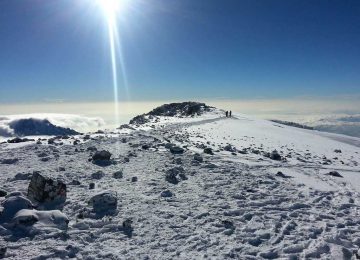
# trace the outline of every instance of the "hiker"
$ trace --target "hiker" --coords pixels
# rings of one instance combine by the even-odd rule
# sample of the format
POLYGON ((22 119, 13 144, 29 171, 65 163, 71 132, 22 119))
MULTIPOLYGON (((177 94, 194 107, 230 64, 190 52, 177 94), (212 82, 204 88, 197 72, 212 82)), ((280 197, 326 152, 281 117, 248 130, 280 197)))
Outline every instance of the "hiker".
POLYGON ((232 111, 229 112, 229 117, 233 116, 232 115, 232 111))
POLYGON ((225 115, 226 113, 226 117, 228 117, 228 111, 226 111, 225 115))

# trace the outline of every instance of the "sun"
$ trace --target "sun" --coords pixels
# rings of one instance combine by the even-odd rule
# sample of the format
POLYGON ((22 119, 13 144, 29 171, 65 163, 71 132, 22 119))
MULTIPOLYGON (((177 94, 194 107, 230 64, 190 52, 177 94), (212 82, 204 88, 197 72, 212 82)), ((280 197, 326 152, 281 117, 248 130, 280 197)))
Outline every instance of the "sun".
POLYGON ((97 0, 97 2, 100 7, 101 8, 108 19, 112 19, 116 17, 118 13, 122 12, 125 9, 126 5, 126 0, 97 0))

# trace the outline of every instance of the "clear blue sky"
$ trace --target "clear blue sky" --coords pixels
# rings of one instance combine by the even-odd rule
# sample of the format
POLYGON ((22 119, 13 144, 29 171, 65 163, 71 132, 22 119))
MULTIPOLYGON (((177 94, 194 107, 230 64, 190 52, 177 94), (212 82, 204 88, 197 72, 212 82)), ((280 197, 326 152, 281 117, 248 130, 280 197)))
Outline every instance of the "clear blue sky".
MULTIPOLYGON (((120 17, 119 26, 131 97, 134 100, 152 100, 214 98, 218 97, 247 98, 261 97, 272 98, 284 98, 296 96, 351 95, 360 93, 360 0, 354 0, 154 0, 133 0, 131 6, 120 17)), ((94 0, 0 0, 0 102, 36 101, 61 99, 71 101, 82 100, 112 100, 113 96, 106 24, 102 12, 94 7, 94 0)), ((123 87, 120 79, 120 98, 124 96, 123 87)))

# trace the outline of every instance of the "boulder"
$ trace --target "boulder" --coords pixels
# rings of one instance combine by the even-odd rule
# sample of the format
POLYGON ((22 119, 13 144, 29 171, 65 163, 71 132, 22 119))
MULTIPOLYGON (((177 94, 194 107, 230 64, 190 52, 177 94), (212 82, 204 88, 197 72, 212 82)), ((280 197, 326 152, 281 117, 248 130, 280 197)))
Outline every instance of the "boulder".
POLYGON ((58 210, 42 211, 25 209, 21 209, 23 210, 18 211, 14 217, 13 216, 12 222, 14 225, 27 227, 32 226, 35 224, 42 227, 54 227, 60 229, 66 229, 68 225, 69 220, 65 214, 58 210))
POLYGON ((203 162, 203 159, 201 155, 197 153, 195 154, 194 155, 194 160, 199 162, 203 162))
POLYGON ((66 200, 66 184, 59 180, 55 180, 41 175, 37 172, 33 173, 28 189, 28 193, 27 196, 32 200, 41 203, 64 203, 66 200))
POLYGON ((103 191, 97 194, 90 198, 89 203, 93 208, 93 210, 97 213, 105 213, 111 211, 113 211, 117 209, 117 196, 116 192, 108 190, 107 191, 103 191))
POLYGON ((6 222, 12 219, 13 216, 19 211, 23 209, 30 209, 34 208, 30 200, 23 196, 18 193, 18 195, 7 197, 1 204, 1 205, 3 209, 1 213, 0 214, 0 223, 2 222, 6 222))
POLYGON ((110 152, 105 150, 101 150, 103 151, 96 151, 94 155, 92 157, 93 161, 109 161, 111 157, 112 156, 110 152))
POLYGON ((180 147, 176 146, 171 146, 170 148, 170 152, 173 154, 182 154, 184 153, 184 149, 180 147))
POLYGON ((173 195, 173 193, 169 190, 165 190, 161 192, 160 196, 166 198, 168 197, 172 197, 173 195))
POLYGON ((331 176, 343 178, 343 177, 339 172, 335 171, 331 171, 327 174, 331 176))
POLYGON ((206 149, 205 147, 203 151, 206 155, 207 154, 213 155, 214 154, 212 148, 208 147, 206 149))
POLYGON ((104 177, 105 175, 106 174, 102 171, 98 171, 94 173, 92 173, 91 178, 94 179, 100 179, 104 177))
POLYGON ((275 150, 271 152, 270 155, 270 159, 280 161, 281 160, 281 156, 280 155, 277 151, 278 150, 275 150))
POLYGON ((183 175, 184 171, 183 167, 179 166, 181 167, 175 167, 167 170, 165 176, 165 180, 173 184, 177 184, 181 181, 180 180, 178 177, 178 176, 183 179, 187 178, 186 177, 184 178, 185 175, 184 174, 183 175), (179 174, 182 174, 182 176, 179 176, 179 174))
POLYGON ((6 190, 0 189, 0 197, 5 197, 8 193, 6 190))
POLYGON ((113 178, 118 179, 124 178, 123 177, 123 172, 120 170, 113 173, 113 178))

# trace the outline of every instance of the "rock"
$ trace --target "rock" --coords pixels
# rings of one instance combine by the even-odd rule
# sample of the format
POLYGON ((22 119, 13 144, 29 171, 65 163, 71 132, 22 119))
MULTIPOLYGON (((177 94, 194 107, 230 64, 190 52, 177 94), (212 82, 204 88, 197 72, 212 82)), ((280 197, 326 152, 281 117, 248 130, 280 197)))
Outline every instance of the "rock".
POLYGON ((95 187, 95 183, 89 183, 89 189, 94 189, 95 187))
POLYGON ((60 167, 59 166, 58 171, 66 171, 65 167, 60 167))
POLYGON ((181 165, 182 163, 182 159, 180 158, 176 158, 174 161, 175 164, 181 165))
POLYGON ((103 151, 96 151, 94 155, 92 157, 93 160, 96 161, 109 161, 112 155, 111 154, 111 153, 105 150, 101 150, 103 151))
POLYGON ((24 139, 17 137, 12 139, 11 139, 6 142, 11 143, 20 143, 24 142, 35 141, 34 139, 22 138, 24 139))
POLYGON ((3 246, 1 246, 0 249, 0 259, 1 259, 5 258, 7 250, 7 247, 3 246))
POLYGON ((130 219, 126 219, 123 223, 123 225, 122 223, 123 228, 127 229, 131 229, 132 227, 132 223, 134 222, 130 219))
POLYGON ((20 195, 16 195, 18 196, 11 196, 5 199, 1 204, 3 210, 0 215, 0 223, 10 221, 17 212, 23 209, 30 209, 34 208, 30 200, 20 195))
POLYGON ((197 153, 195 154, 194 155, 194 160, 199 162, 203 162, 203 159, 201 155, 197 153))
POLYGON ((283 178, 290 178, 292 177, 284 174, 280 171, 279 170, 276 174, 276 176, 283 178))
POLYGON ((34 224, 39 222, 39 223, 42 227, 46 226, 47 227, 55 227, 59 229, 66 229, 68 225, 69 221, 69 220, 65 214, 58 210, 42 211, 25 209, 21 209, 23 210, 18 211, 14 217, 13 216, 12 222, 13 224, 23 226, 33 226, 34 224))
POLYGON ((162 191, 160 195, 162 196, 160 197, 166 197, 164 198, 171 197, 173 196, 173 193, 169 190, 166 190, 162 191))
POLYGON ((123 178, 123 172, 120 170, 113 173, 113 178, 118 179, 123 178))
POLYGON ((142 145, 142 147, 143 150, 147 150, 151 147, 150 146, 149 144, 146 144, 142 145))
POLYGON ((167 149, 169 149, 174 146, 175 146, 175 145, 171 143, 167 143, 163 146, 167 149))
POLYGON ((280 155, 277 151, 278 150, 275 150, 271 152, 270 155, 270 159, 280 161, 281 160, 281 156, 280 155))
POLYGON ((98 180, 104 177, 105 175, 106 174, 102 171, 98 171, 94 173, 92 173, 91 178, 94 179, 98 179, 98 180))
POLYGON ((8 193, 8 192, 2 189, 0 189, 0 197, 5 197, 8 193))
POLYGON ((108 190, 109 191, 104 191, 99 193, 95 195, 89 200, 89 204, 93 207, 94 211, 98 213, 107 213, 105 212, 116 210, 117 206, 117 196, 116 192, 108 190))
POLYGON ((66 200, 66 184, 60 180, 56 180, 42 176, 38 172, 34 172, 32 176, 31 181, 28 188, 28 192, 27 196, 32 200, 42 203, 64 203, 66 200))
POLYGON ((343 177, 339 172, 335 171, 332 171, 327 174, 331 176, 338 177, 343 178, 343 177))
POLYGON ((343 152, 339 149, 335 149, 334 152, 337 153, 341 153, 343 152))
POLYGON ((138 180, 139 179, 135 176, 131 178, 131 182, 137 182, 138 180))
POLYGON ((236 149, 229 144, 225 146, 224 149, 225 151, 232 152, 236 152, 236 149))
POLYGON ((180 147, 176 146, 171 146, 170 148, 170 152, 173 154, 182 154, 184 153, 184 149, 180 147))
POLYGON ((13 159, 1 159, 0 162, 2 164, 14 164, 20 160, 16 158, 11 158, 13 159))
POLYGON ((75 186, 81 185, 80 181, 76 180, 72 180, 70 183, 70 185, 77 185, 75 186))
POLYGON ((209 147, 206 148, 202 151, 206 154, 214 155, 212 154, 214 154, 211 148, 209 147))
POLYGON ((14 178, 14 180, 27 180, 31 179, 32 175, 31 173, 17 173, 14 178))
POLYGON ((87 148, 87 151, 96 152, 97 150, 97 148, 95 146, 91 146, 87 148))
POLYGON ((184 172, 184 170, 181 166, 179 167, 175 167, 170 169, 166 171, 165 178, 165 180, 173 184, 178 184, 180 180, 179 181, 178 176, 179 174, 184 172))

